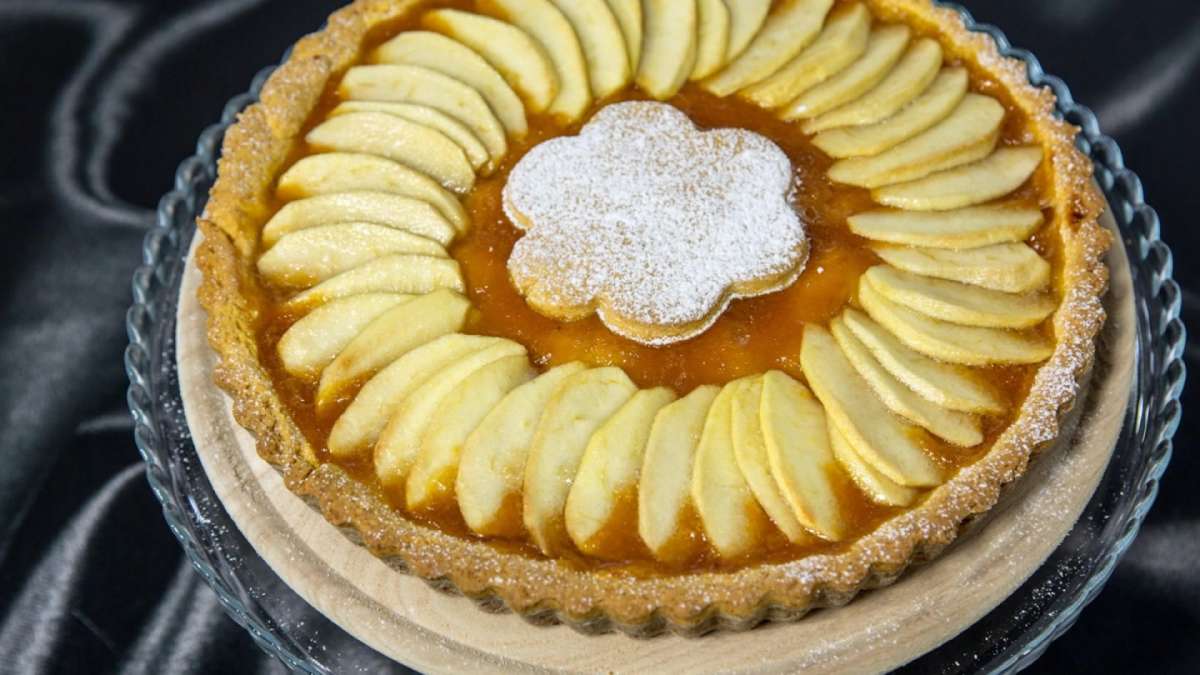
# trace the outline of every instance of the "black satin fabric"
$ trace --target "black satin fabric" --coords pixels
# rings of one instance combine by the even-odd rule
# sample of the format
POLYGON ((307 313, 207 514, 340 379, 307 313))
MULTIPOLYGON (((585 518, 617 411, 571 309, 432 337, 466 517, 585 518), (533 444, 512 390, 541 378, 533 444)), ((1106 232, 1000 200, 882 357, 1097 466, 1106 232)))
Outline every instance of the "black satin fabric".
MULTIPOLYGON (((174 169, 229 97, 244 90, 258 67, 276 62, 289 43, 319 25, 335 4, 328 0, 235 0, 170 2, 150 0, 0 0, 0 423, 0 672, 220 673, 281 671, 219 607, 213 594, 191 569, 147 487, 131 437, 121 357, 126 341, 123 320, 142 236, 159 196, 170 188, 174 169)), ((1106 131, 1117 138, 1163 219, 1163 234, 1174 249, 1188 320, 1199 308, 1200 271, 1190 258, 1200 254, 1196 177, 1200 174, 1200 3, 1181 0, 968 0, 977 17, 1003 27, 1015 44, 1029 48, 1097 112, 1106 131)), ((1174 460, 1142 533, 1100 597, 1035 668, 1047 672, 1104 671, 1200 672, 1200 461, 1192 451, 1200 430, 1191 413, 1195 393, 1189 388, 1174 460)), ((1194 347, 1187 353, 1193 373, 1200 371, 1194 347)))

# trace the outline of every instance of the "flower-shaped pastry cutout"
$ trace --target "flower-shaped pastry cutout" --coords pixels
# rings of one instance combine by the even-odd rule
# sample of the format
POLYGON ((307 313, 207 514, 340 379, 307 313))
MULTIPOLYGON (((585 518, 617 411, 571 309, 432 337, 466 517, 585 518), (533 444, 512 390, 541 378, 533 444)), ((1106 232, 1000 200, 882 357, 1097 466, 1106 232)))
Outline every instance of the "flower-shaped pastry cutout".
POLYGON ((513 168, 503 193, 505 213, 525 234, 514 246, 507 264, 512 282, 536 311, 561 320, 576 320, 595 312, 612 331, 647 345, 681 341, 705 331, 735 298, 765 294, 791 284, 801 272, 809 252, 804 227, 790 201, 793 188, 792 165, 782 150, 765 137, 742 129, 699 130, 682 111, 658 102, 622 102, 602 108, 577 136, 554 138, 535 147, 513 168))

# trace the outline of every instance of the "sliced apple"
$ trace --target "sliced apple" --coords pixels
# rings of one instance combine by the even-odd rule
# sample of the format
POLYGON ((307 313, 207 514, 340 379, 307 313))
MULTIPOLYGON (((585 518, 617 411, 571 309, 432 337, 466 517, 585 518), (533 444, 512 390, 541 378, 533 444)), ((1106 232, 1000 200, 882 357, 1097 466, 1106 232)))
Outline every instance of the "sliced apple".
POLYGON ((335 422, 330 432, 328 447, 333 456, 340 459, 349 459, 363 456, 373 447, 396 407, 431 376, 462 357, 494 344, 497 338, 449 333, 435 338, 408 351, 381 370, 365 383, 335 422))
POLYGON ((928 130, 878 155, 837 160, 830 168, 828 174, 831 179, 841 183, 871 188, 918 179, 944 169, 976 161, 992 153, 998 139, 1005 112, 1003 106, 991 97, 968 93, 958 107, 944 120, 928 130))
POLYGON ((859 98, 809 121, 803 127, 805 133, 814 133, 839 127, 867 125, 886 119, 914 100, 930 85, 937 75, 942 64, 942 49, 934 39, 922 38, 911 45, 889 73, 878 85, 859 98))
POLYGON ((1041 163, 1043 150, 1037 146, 1012 146, 1000 148, 983 160, 937 173, 914 181, 874 189, 871 196, 877 203, 898 208, 916 210, 949 210, 983 203, 1006 195, 1014 191, 1029 179, 1041 163))
POLYGON ((722 70, 701 83, 702 87, 717 96, 727 96, 742 88, 766 79, 790 61, 816 38, 832 5, 832 0, 784 0, 766 19, 762 27, 745 49, 722 70))
POLYGON ((432 69, 419 66, 399 64, 355 65, 345 73, 337 92, 343 99, 412 103, 431 107, 457 119, 470 128, 487 148, 493 158, 503 157, 507 152, 507 142, 505 129, 480 92, 462 81, 432 69))
POLYGON ((727 3, 730 14, 729 45, 725 58, 727 62, 738 57, 748 46, 764 25, 773 0, 733 0, 727 3))
POLYGON ((778 108, 787 104, 812 87, 841 71, 860 57, 866 49, 870 31, 871 19, 870 12, 861 3, 854 3, 832 12, 825 26, 811 45, 769 77, 740 91, 738 95, 766 108, 778 108))
POLYGON ((763 386, 762 377, 756 377, 742 382, 734 394, 731 406, 731 434, 736 464, 758 504, 779 530, 793 543, 813 542, 813 537, 800 522, 772 473, 766 442, 760 420, 760 412, 763 386))
POLYGON ((558 95, 560 88, 559 80, 549 56, 541 45, 527 33, 519 28, 503 21, 467 12, 451 9, 437 9, 422 16, 422 26, 457 40, 479 54, 492 65, 521 97, 530 112, 540 113, 546 110, 558 95))
POLYGON ((461 514, 472 531, 485 536, 516 537, 523 533, 522 512, 522 493, 527 453, 544 410, 553 393, 571 376, 586 369, 582 363, 574 362, 555 367, 531 381, 513 389, 496 405, 470 434, 463 445, 455 487, 461 514))
POLYGON ((468 192, 474 185, 475 176, 474 169, 463 150, 450 138, 433 128, 398 117, 378 112, 356 112, 328 118, 307 134, 305 141, 318 152, 344 152, 370 154, 391 159, 432 177, 448 189, 460 193, 468 192))
POLYGON ((821 406, 805 387, 781 371, 768 371, 763 377, 760 421, 772 475, 799 521, 808 529, 827 540, 836 541, 846 536, 846 525, 835 489, 830 477, 834 462, 826 433, 826 416, 821 406))
POLYGON ((883 367, 840 319, 836 318, 831 322, 830 330, 846 358, 876 394, 891 411, 951 443, 963 447, 972 447, 982 442, 983 437, 980 419, 972 414, 949 410, 926 400, 907 387, 883 367))
POLYGON ((730 9, 724 0, 697 0, 697 36, 696 59, 689 80, 699 80, 711 75, 724 65, 728 46, 730 22, 730 9))
POLYGON ((525 362, 525 349, 521 344, 497 338, 493 343, 476 352, 464 355, 430 376, 398 404, 379 436, 374 448, 374 464, 376 476, 385 487, 393 488, 405 485, 421 447, 421 441, 435 413, 449 394, 474 372, 500 359, 515 357, 525 362))
POLYGON ((406 254, 394 254, 376 258, 326 280, 313 287, 294 296, 283 304, 285 310, 298 313, 306 312, 335 299, 366 293, 378 293, 426 294, 438 289, 447 289, 462 292, 464 288, 461 271, 457 262, 449 258, 406 254))
POLYGON ((943 480, 941 470, 920 445, 918 431, 893 415, 844 357, 833 337, 822 327, 810 323, 805 329, 801 349, 801 366, 814 393, 823 405, 830 420, 846 438, 863 459, 892 480, 909 487, 925 487, 937 485, 943 480))
POLYGON ((409 351, 442 335, 459 331, 464 324, 470 304, 461 294, 443 290, 422 296, 385 312, 374 320, 346 346, 323 372, 317 389, 316 403, 318 412, 325 411, 356 383, 365 380, 409 351))
POLYGON ((633 78, 623 34, 617 20, 605 0, 553 0, 555 5, 567 19, 577 36, 585 58, 591 89, 596 98, 602 99, 625 87, 633 78))
POLYGON ((305 379, 315 380, 323 368, 333 361, 339 352, 373 320, 391 308, 410 300, 413 296, 398 294, 381 293, 354 296, 333 301, 315 310, 292 324, 278 341, 277 350, 285 370, 292 375, 305 379))
POLYGON ((636 494, 646 444, 657 413, 676 398, 670 388, 658 387, 637 392, 593 433, 588 442, 566 502, 564 515, 567 532, 579 550, 589 555, 602 558, 617 559, 628 557, 632 546, 641 546, 636 531, 636 494))
POLYGON ((592 94, 589 82, 587 65, 579 38, 571 24, 556 5, 549 0, 480 0, 477 4, 484 13, 496 16, 520 28, 540 43, 554 66, 560 86, 558 93, 546 112, 572 121, 578 119, 592 102, 592 94))
POLYGON ((692 476, 691 495, 708 541, 720 557, 727 560, 742 557, 758 549, 769 527, 769 520, 739 468, 733 443, 732 430, 733 403, 739 389, 747 383, 744 379, 725 384, 711 406, 696 450, 692 476))
POLYGON ((1005 405, 981 375, 961 366, 934 360, 910 348, 865 314, 852 308, 846 308, 841 317, 842 321, 892 375, 926 399, 950 410, 983 414, 997 414, 1004 411, 1005 405))
POLYGON ((310 228, 286 235, 273 247, 259 258, 257 265, 260 274, 271 284, 290 287, 306 287, 316 284, 376 258, 394 254, 413 254, 437 257, 448 257, 445 249, 439 243, 405 231, 368 223, 339 223, 310 228))
POLYGON ((873 248, 884 261, 900 269, 920 275, 960 282, 994 290, 1012 293, 1026 293, 1044 289, 1049 285, 1051 269, 1049 263, 1026 244, 1017 242, 961 250, 907 247, 888 244, 877 244, 873 248))
POLYGON ((269 248, 285 235, 312 227, 344 222, 369 222, 409 232, 434 241, 444 246, 450 243, 457 234, 455 227, 431 204, 423 200, 384 192, 355 191, 325 194, 287 203, 267 222, 262 231, 263 246, 269 248))
POLYGON ((468 376, 442 399, 421 439, 420 448, 408 477, 405 490, 406 507, 411 511, 443 512, 455 504, 455 486, 464 443, 470 434, 484 418, 512 389, 529 380, 536 374, 525 356, 517 355, 498 359, 480 368, 468 376))
POLYGON ((905 25, 888 25, 872 30, 869 36, 866 49, 858 59, 835 75, 808 89, 788 105, 780 109, 780 116, 786 120, 813 118, 858 98, 879 84, 900 58, 909 41, 911 30, 905 25))
POLYGON ((887 300, 868 283, 860 282, 858 292, 859 300, 871 318, 890 331, 911 348, 932 358, 963 365, 978 366, 997 364, 1029 364, 1043 362, 1053 353, 1054 345, 1042 336, 1031 332, 1024 333, 998 329, 963 326, 933 319, 887 300))
POLYGON ((958 249, 977 248, 995 244, 1021 242, 1031 236, 1043 223, 1042 211, 1035 205, 1016 202, 992 204, 940 212, 881 210, 859 213, 847 218, 848 227, 854 233, 873 240, 896 244, 935 248, 958 249))
POLYGON ((967 91, 968 78, 966 70, 960 66, 944 69, 917 99, 891 117, 871 125, 826 130, 813 137, 813 143, 827 154, 838 159, 850 157, 875 155, 917 135, 941 121, 957 107, 967 91))
POLYGON ((1057 301, 1048 293, 1024 294, 1007 293, 910 273, 885 265, 869 268, 864 276, 875 289, 887 299, 933 318, 964 325, 998 328, 1030 328, 1044 321, 1057 308, 1057 301))
POLYGON ((904 486, 892 480, 862 458, 830 420, 827 425, 832 454, 858 487, 873 502, 889 506, 908 506, 920 495, 918 490, 904 486))
POLYGON ((495 169, 495 163, 489 154, 487 149, 473 132, 458 120, 438 110, 418 104, 372 101, 346 101, 341 103, 330 112, 331 117, 350 113, 367 112, 385 113, 437 130, 455 143, 463 152, 474 169, 486 175, 495 169))
MULTIPOLYGON (((478 91, 498 118, 510 137, 523 137, 528 129, 524 105, 516 93, 495 68, 471 48, 454 39, 431 31, 405 31, 380 46, 373 54, 374 61, 381 63, 404 64, 425 67, 461 81, 478 91)), ((493 157, 493 161, 499 161, 500 157, 493 157)))
POLYGON ((394 161, 372 155, 348 153, 327 153, 306 156, 291 166, 279 179, 277 193, 282 199, 289 200, 329 194, 357 191, 386 192, 427 202, 435 208, 461 232, 465 232, 468 226, 468 219, 465 211, 455 196, 430 177, 394 161))
MULTIPOLYGON (((972 163, 984 158, 993 152, 999 139, 999 125, 995 130, 967 145, 953 148, 927 161, 917 161, 906 166, 894 166, 903 159, 897 155, 871 162, 893 152, 898 153, 908 144, 918 140, 913 139, 876 157, 862 157, 839 160, 831 168, 830 177, 839 182, 866 187, 876 187, 914 180, 938 172, 972 163), (856 163, 853 167, 841 163, 856 163), (838 177, 834 178, 835 169, 838 177)), ((931 145, 925 148, 932 153, 936 147, 931 145)))
POLYGON ((637 85, 654 98, 663 101, 673 96, 683 85, 692 71, 697 57, 697 38, 698 12, 695 0, 643 0, 643 22, 644 30, 642 56, 635 78, 637 85))
POLYGON ((523 487, 524 504, 523 521, 534 543, 547 555, 560 553, 571 545, 564 518, 565 504, 588 442, 594 432, 607 420, 638 390, 621 368, 604 367, 581 372, 568 378, 553 395, 547 405, 529 448, 523 487))
POLYGON ((697 388, 686 396, 666 406, 657 414, 647 442, 638 489, 638 533, 656 559, 671 562, 689 560, 699 552, 701 538, 691 522, 694 506, 691 495, 691 487, 695 453, 710 409, 720 390, 717 386, 707 385, 697 388))
POLYGON ((641 0, 606 0, 621 30, 627 51, 630 68, 631 76, 638 71, 640 61, 642 45, 643 22, 641 0))

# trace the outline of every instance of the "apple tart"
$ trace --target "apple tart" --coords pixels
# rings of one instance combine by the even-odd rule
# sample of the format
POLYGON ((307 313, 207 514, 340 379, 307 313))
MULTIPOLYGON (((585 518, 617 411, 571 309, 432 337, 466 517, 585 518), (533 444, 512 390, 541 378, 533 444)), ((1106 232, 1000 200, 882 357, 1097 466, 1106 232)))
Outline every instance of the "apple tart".
POLYGON ((1103 204, 1070 126, 1054 115, 1054 100, 984 36, 967 31, 956 13, 921 0, 432 0, 361 0, 333 14, 322 32, 302 38, 227 134, 197 253, 219 386, 232 396, 235 415, 293 489, 375 553, 402 569, 496 607, 585 629, 689 633, 801 616, 811 608, 837 605, 937 554, 1050 444, 1087 378, 1102 323, 1108 236, 1097 223, 1103 204))

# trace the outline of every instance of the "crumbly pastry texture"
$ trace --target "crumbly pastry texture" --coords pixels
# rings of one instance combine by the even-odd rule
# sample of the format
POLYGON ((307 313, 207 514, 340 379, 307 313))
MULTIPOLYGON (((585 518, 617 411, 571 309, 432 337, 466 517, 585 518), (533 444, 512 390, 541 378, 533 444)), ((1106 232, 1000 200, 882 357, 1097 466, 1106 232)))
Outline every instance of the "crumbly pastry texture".
POLYGON ((890 583, 911 563, 931 558, 955 539, 964 523, 993 507, 1003 487, 1023 474, 1030 459, 1058 436, 1062 419, 1074 403, 1094 358, 1095 340, 1106 318, 1100 302, 1108 281, 1103 259, 1110 239, 1097 222, 1104 205, 1091 180, 1090 162, 1074 148, 1074 129, 1055 115, 1052 93, 1029 85, 1023 63, 1002 57, 989 37, 966 30, 956 12, 919 0, 870 0, 866 3, 879 19, 898 21, 939 36, 948 56, 962 58, 1005 89, 1029 123, 1030 143, 1041 145, 1053 163, 1045 196, 1057 216, 1053 226, 1061 238, 1061 266, 1054 280, 1063 301, 1052 320, 1054 352, 1041 366, 1015 418, 984 456, 932 491, 919 504, 838 550, 783 563, 764 563, 728 572, 697 572, 646 578, 581 570, 562 560, 524 557, 412 522, 336 465, 322 464, 281 401, 257 352, 254 255, 259 228, 270 209, 274 181, 329 80, 359 59, 359 46, 370 27, 410 11, 418 2, 362 0, 332 14, 325 30, 300 40, 287 60, 267 81, 259 102, 245 110, 226 134, 217 181, 198 224, 203 237, 196 259, 204 275, 199 297, 209 316, 209 339, 219 358, 215 382, 232 397, 235 418, 257 438, 259 455, 280 469, 289 488, 322 511, 327 519, 396 567, 493 608, 506 607, 536 621, 561 620, 583 630, 621 629, 644 636, 668 629, 693 635, 717 627, 747 627, 765 619, 793 619, 816 607, 842 605, 863 589, 890 583))
POLYGON ((505 209, 512 221, 528 233, 516 243, 508 264, 511 279, 536 309, 556 318, 574 320, 595 310, 610 329, 640 342, 657 345, 682 340, 704 331, 734 298, 765 294, 792 283, 802 270, 808 252, 802 223, 788 199, 794 189, 788 157, 766 137, 740 129, 700 131, 683 113, 664 103, 626 102, 606 106, 586 124, 579 135, 554 138, 535 147, 514 167, 504 190, 505 209))

